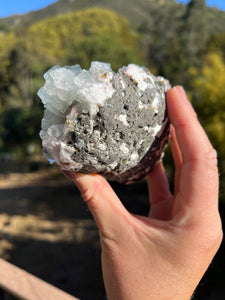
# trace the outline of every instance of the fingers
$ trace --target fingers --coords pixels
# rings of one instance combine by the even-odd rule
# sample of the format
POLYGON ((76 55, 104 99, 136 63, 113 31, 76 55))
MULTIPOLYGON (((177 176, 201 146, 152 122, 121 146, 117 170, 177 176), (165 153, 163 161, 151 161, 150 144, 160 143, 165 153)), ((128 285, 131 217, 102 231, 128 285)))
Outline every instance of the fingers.
POLYGON ((169 189, 169 185, 167 177, 163 166, 162 161, 159 161, 153 169, 148 175, 147 180, 148 178, 148 184, 150 199, 151 204, 154 204, 158 202, 162 201, 166 198, 170 198, 171 196, 169 189))
POLYGON ((70 172, 69 178, 74 181, 80 191, 82 196, 84 200, 87 204, 93 216, 101 234, 103 235, 107 235, 110 233, 114 233, 119 232, 121 224, 126 218, 128 213, 107 181, 101 176, 97 174, 86 175, 70 172))
POLYGON ((175 197, 179 190, 179 182, 181 173, 182 159, 182 155, 177 141, 176 134, 175 130, 173 126, 171 126, 171 135, 170 142, 173 158, 175 166, 174 186, 174 195, 175 197))
POLYGON ((152 171, 148 174, 148 184, 150 199, 151 207, 149 215, 150 217, 159 219, 164 220, 170 219, 172 206, 171 194, 170 193, 168 180, 163 166, 162 161, 161 161, 156 164, 156 165, 152 171))
MULTIPOLYGON (((209 141, 203 129, 197 120, 196 115, 184 91, 181 87, 174 87, 167 94, 167 106, 169 119, 175 129, 177 144, 175 142, 173 146, 174 155, 181 153, 182 157, 182 166, 180 171, 179 188, 179 192, 184 200, 184 204, 192 208, 192 212, 196 211, 196 214, 205 214, 210 212, 214 213, 213 208, 218 209, 218 176, 216 154, 209 141)), ((178 165, 181 159, 179 158, 175 163, 178 165)))
POLYGON ((171 136, 170 141, 172 152, 173 158, 175 165, 176 169, 180 169, 180 168, 182 164, 182 155, 177 141, 176 134, 175 130, 173 126, 171 126, 171 136))
POLYGON ((169 119, 175 129, 176 135, 178 141, 179 147, 181 151, 184 162, 195 159, 202 158, 202 155, 207 154, 212 148, 212 147, 203 129, 197 119, 196 114, 187 98, 185 93, 182 87, 175 87, 168 91, 167 96, 167 103, 168 113, 169 119))

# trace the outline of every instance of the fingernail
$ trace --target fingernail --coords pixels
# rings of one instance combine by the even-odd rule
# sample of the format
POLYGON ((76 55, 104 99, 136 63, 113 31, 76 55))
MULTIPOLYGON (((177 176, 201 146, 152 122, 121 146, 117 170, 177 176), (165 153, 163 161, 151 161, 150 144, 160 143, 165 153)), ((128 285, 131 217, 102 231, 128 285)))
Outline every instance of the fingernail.
POLYGON ((84 182, 85 181, 92 180, 92 178, 97 176, 99 174, 94 173, 90 174, 74 173, 74 178, 77 183, 78 183, 82 181, 84 182))
POLYGON ((185 95, 186 94, 184 89, 183 86, 179 85, 175 87, 177 88, 175 89, 177 89, 182 93, 185 95))
POLYGON ((97 174, 89 174, 73 173, 73 180, 79 190, 81 190, 80 191, 82 195, 86 188, 86 187, 91 186, 95 180, 96 183, 97 179, 96 178, 97 174))
POLYGON ((187 104, 187 108, 189 108, 191 114, 192 112, 197 118, 197 116, 190 101, 189 100, 185 91, 183 87, 184 86, 177 86, 175 87, 177 91, 178 91, 180 95, 182 100, 187 104))
POLYGON ((189 103, 190 105, 190 102, 184 89, 182 86, 177 86, 176 88, 179 92, 183 100, 189 103))
POLYGON ((172 88, 168 90, 167 94, 171 94, 176 93, 181 94, 179 88, 178 87, 180 86, 176 86, 172 87, 172 88))
POLYGON ((188 100, 187 97, 186 93, 183 87, 184 86, 176 86, 177 91, 178 90, 182 97, 188 100))

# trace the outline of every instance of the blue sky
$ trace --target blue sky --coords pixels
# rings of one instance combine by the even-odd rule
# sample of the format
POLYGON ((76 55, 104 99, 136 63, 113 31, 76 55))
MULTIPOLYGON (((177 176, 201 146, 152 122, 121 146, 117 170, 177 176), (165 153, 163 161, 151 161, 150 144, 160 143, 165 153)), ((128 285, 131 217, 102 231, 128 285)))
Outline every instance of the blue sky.
MULTIPOLYGON (((32 10, 37 10, 56 2, 56 0, 0 0, 0 18, 8 16, 14 14, 23 14, 28 12, 32 10)), ((216 6, 221 9, 225 10, 225 0, 207 0, 207 4, 210 6, 216 6)), ((189 0, 177 0, 177 2, 186 3, 190 2, 189 1, 189 0)))
MULTIPOLYGON (((206 1, 208 6, 215 6, 223 10, 225 10, 225 0, 208 0, 206 1)), ((177 2, 183 3, 187 3, 190 1, 188 0, 177 0, 177 2)))
POLYGON ((47 6, 57 1, 55 0, 0 0, 0 17, 6 17, 13 14, 23 14, 28 12, 32 10, 37 10, 47 6))

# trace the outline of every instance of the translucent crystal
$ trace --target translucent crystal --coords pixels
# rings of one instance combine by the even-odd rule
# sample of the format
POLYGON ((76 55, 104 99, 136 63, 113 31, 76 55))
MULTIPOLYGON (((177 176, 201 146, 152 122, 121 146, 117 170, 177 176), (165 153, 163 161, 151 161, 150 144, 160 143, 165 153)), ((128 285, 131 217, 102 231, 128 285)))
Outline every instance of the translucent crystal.
POLYGON ((94 72, 98 70, 102 71, 111 72, 112 72, 111 65, 110 63, 106 63, 95 61, 94 60, 91 64, 90 69, 88 69, 92 72, 93 70, 94 72))
POLYGON ((97 112, 99 106, 103 105, 105 100, 111 97, 114 92, 111 82, 113 76, 110 64, 107 63, 93 62, 89 70, 83 70, 79 65, 62 67, 56 66, 52 68, 47 72, 45 73, 44 77, 46 81, 43 87, 38 92, 38 96, 41 98, 44 105, 47 109, 53 113, 63 115, 73 102, 77 102, 83 105, 83 109, 89 111, 92 118, 97 112))

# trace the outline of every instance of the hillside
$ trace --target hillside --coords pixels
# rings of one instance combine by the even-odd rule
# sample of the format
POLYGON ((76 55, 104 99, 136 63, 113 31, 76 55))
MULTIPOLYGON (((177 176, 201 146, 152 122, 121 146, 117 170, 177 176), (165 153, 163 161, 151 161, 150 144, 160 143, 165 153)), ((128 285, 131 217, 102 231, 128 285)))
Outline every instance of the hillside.
POLYGON ((17 15, 11 16, 7 18, 0 18, 0 23, 1 23, 11 29, 15 28, 19 26, 24 27, 43 19, 60 14, 71 12, 81 9, 94 6, 108 8, 114 10, 118 13, 123 15, 127 17, 136 28, 141 25, 143 21, 149 18, 149 17, 154 18, 154 13, 156 8, 160 10, 164 6, 172 6, 176 12, 178 7, 182 14, 183 9, 183 5, 177 4, 175 0, 138 0, 140 1, 132 0, 91 0, 60 0, 55 3, 43 9, 37 11, 33 11, 29 13, 22 15, 17 15))
MULTIPOLYGON (((11 30, 20 27, 26 27, 34 23, 43 19, 61 14, 72 12, 81 9, 89 7, 102 7, 114 10, 114 11, 127 17, 135 29, 151 20, 153 23, 156 18, 155 13, 156 11, 165 10, 173 13, 172 18, 182 16, 186 5, 179 4, 174 0, 138 0, 140 1, 132 0, 82 0, 59 0, 53 4, 46 7, 46 8, 28 13, 23 15, 14 15, 7 18, 0 18, 0 31, 1 29, 11 30)), ((207 8, 208 22, 208 30, 210 34, 217 32, 224 31, 225 25, 225 11, 220 10, 215 7, 207 8)))

